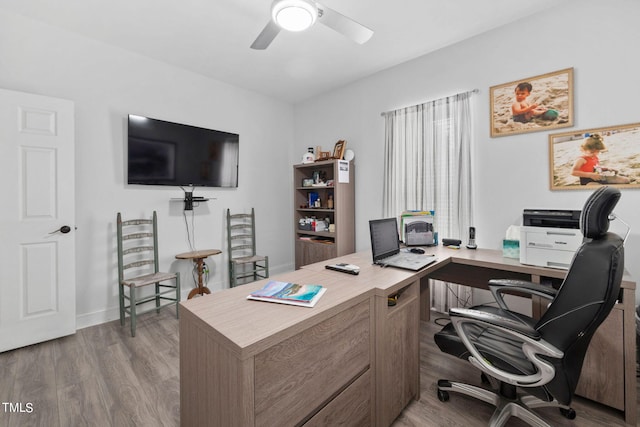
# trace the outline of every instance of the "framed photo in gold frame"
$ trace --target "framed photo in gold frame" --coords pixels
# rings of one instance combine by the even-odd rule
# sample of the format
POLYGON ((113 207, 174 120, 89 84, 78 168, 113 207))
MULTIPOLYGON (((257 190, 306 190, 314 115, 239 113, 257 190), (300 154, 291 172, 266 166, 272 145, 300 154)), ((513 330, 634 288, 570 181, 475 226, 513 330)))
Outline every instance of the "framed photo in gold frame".
POLYGON ((595 186, 602 185, 609 185, 621 188, 640 188, 640 123, 573 131, 549 135, 550 190, 568 190, 591 189, 595 186))
POLYGON ((332 158, 335 159, 341 160, 343 157, 346 145, 346 141, 344 140, 340 140, 335 144, 332 158))
POLYGON ((525 78, 491 87, 490 92, 490 129, 491 137, 495 137, 561 128, 572 126, 574 121, 573 108, 573 67, 533 77, 525 78))

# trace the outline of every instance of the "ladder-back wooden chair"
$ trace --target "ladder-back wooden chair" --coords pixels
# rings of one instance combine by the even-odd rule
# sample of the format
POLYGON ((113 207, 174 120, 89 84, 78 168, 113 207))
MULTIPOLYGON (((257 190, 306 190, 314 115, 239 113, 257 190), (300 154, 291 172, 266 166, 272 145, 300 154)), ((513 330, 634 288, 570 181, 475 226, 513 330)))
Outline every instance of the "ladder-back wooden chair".
POLYGON ((157 215, 154 211, 151 219, 134 219, 123 221, 121 213, 117 213, 117 242, 120 321, 123 327, 126 313, 130 316, 131 335, 135 337, 136 321, 138 315, 154 310, 158 313, 160 308, 172 305, 176 305, 176 318, 178 314, 178 303, 180 299, 180 282, 179 273, 165 273, 159 271, 158 248, 157 215), (138 288, 153 289, 153 291, 145 291, 144 295, 138 293, 138 288), (138 306, 147 305, 144 309, 138 309, 138 306))
POLYGON ((232 214, 227 208, 227 236, 229 260, 229 265, 230 287, 234 287, 238 285, 239 280, 250 278, 254 281, 260 279, 269 277, 269 269, 268 256, 256 255, 256 249, 255 226, 255 212, 252 207, 250 214, 232 214))

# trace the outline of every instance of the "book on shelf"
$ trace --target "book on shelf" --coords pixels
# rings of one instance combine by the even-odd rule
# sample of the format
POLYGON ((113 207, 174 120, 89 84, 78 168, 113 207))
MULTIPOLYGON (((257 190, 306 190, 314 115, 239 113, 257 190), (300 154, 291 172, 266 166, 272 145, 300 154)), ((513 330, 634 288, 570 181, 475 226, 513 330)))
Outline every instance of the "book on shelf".
POLYGON ((311 239, 313 242, 325 244, 333 244, 334 242, 333 240, 329 238, 317 237, 313 236, 316 237, 311 239))
POLYGON ((264 287, 251 293, 246 299, 309 307, 313 307, 327 289, 320 285, 311 284, 303 285, 293 283, 270 280, 264 287))
POLYGON ((319 193, 315 192, 309 192, 308 195, 308 208, 312 208, 317 207, 316 205, 316 201, 320 198, 319 193))

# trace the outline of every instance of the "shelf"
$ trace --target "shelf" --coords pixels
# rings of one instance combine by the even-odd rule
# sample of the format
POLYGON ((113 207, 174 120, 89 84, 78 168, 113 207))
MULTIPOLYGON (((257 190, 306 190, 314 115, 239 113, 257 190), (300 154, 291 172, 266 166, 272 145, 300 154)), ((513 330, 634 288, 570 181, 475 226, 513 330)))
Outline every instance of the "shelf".
POLYGON ((317 231, 305 230, 296 230, 296 234, 300 235, 311 236, 325 237, 334 239, 336 234, 335 232, 321 231, 315 232, 317 231))
POLYGON ((348 180, 343 176, 345 171, 341 171, 340 164, 337 160, 328 159, 323 161, 293 166, 293 197, 295 229, 294 237, 295 241, 295 269, 300 268, 305 265, 311 264, 355 252, 355 206, 354 167, 353 162, 349 162, 348 180), (335 232, 302 230, 298 228, 299 221, 305 217, 309 218, 314 217, 320 220, 328 218, 335 232), (315 192, 321 201, 321 207, 314 207, 309 198, 315 192), (301 185, 306 182, 321 182, 323 185, 301 185), (329 209, 330 204, 329 200, 333 200, 333 205, 329 209))
POLYGON ((170 202, 180 202, 184 203, 184 210, 187 211, 192 211, 194 207, 198 207, 199 206, 201 202, 207 202, 210 200, 216 200, 214 199, 207 198, 201 197, 193 197, 190 204, 188 198, 172 198, 171 197, 170 202))
POLYGON ((315 161, 312 163, 303 163, 294 165, 294 168, 310 168, 324 166, 328 166, 332 167, 333 165, 336 161, 335 159, 329 159, 325 160, 319 160, 315 161))
POLYGON ((326 247, 335 245, 335 241, 319 240, 301 239, 297 239, 301 242, 305 242, 304 243, 317 245, 328 246, 326 247))
POLYGON ((333 189, 336 187, 334 186, 330 186, 327 185, 323 186, 306 186, 296 187, 297 190, 316 190, 321 189, 319 190, 326 189, 333 189))
MULTIPOLYGON (((206 202, 210 200, 214 200, 216 199, 205 198, 201 198, 195 197, 192 199, 193 203, 202 202, 206 202)), ((185 201, 185 198, 171 198, 170 201, 185 201)))
POLYGON ((299 208, 295 210, 299 212, 315 212, 334 213, 335 211, 335 209, 323 208, 299 208))

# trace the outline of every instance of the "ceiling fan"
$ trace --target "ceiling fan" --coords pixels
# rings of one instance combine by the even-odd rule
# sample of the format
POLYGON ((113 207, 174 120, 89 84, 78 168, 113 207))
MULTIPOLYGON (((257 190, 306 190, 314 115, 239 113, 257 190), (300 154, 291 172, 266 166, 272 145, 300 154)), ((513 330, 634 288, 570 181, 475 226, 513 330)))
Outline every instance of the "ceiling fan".
POLYGON ((312 0, 276 0, 272 3, 270 20, 251 46, 252 49, 262 50, 267 48, 281 29, 297 32, 306 30, 318 21, 358 43, 362 44, 369 40, 373 34, 372 30, 337 12, 312 0))

